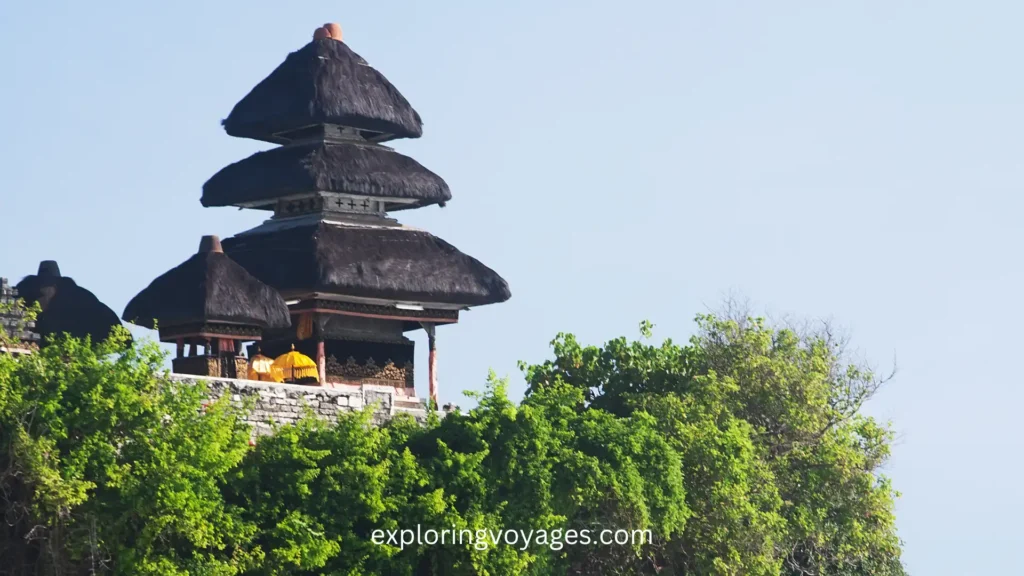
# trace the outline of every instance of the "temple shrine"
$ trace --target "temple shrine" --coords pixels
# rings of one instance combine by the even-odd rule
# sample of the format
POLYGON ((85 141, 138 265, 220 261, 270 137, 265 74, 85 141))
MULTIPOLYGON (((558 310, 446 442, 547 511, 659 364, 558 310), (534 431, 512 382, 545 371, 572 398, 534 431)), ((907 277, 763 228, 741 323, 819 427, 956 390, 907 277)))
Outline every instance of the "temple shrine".
POLYGON ((92 292, 77 284, 72 277, 63 276, 57 261, 48 260, 40 263, 36 274, 26 276, 16 286, 17 297, 29 305, 39 304, 39 312, 32 329, 39 336, 38 343, 45 346, 54 336, 66 334, 79 339, 90 338, 93 343, 107 339, 114 327, 122 325, 116 313, 97 298, 92 292))
POLYGON ((275 290, 254 278, 244 268, 224 255, 219 238, 207 235, 201 240, 198 252, 179 265, 159 277, 129 302, 123 315, 125 319, 147 328, 158 330, 160 341, 176 344, 176 354, 172 361, 173 372, 233 378, 245 378, 248 373, 248 362, 240 353, 241 342, 260 340, 264 330, 290 327, 289 312, 283 299, 275 290))
POLYGON ((496 272, 431 233, 403 225, 393 217, 396 212, 447 203, 453 196, 444 180, 414 160, 384 145, 385 141, 422 136, 421 117, 391 83, 342 41, 340 27, 332 23, 316 30, 312 41, 293 53, 237 103, 223 123, 226 134, 278 145, 223 168, 203 185, 201 203, 207 207, 231 206, 269 212, 265 223, 222 241, 203 239, 201 252, 161 277, 128 304, 123 319, 159 330, 161 340, 177 343, 174 372, 242 378, 242 343, 249 342, 248 356, 307 356, 317 365, 315 383, 322 386, 382 384, 414 397, 414 342, 405 335, 418 329, 426 332, 429 348, 429 393, 436 403, 436 328, 458 322, 460 313, 471 307, 501 302, 511 297, 508 285, 496 272))
MULTIPOLYGON (((157 331, 160 340, 176 346, 171 369, 178 374, 329 386, 383 386, 412 401, 414 397, 414 343, 406 334, 422 329, 427 335, 429 396, 437 402, 436 332, 439 327, 457 323, 462 311, 510 299, 509 285, 492 269, 429 232, 403 225, 393 216, 400 211, 444 205, 453 198, 446 181, 416 161, 384 145, 393 140, 422 136, 422 119, 397 88, 344 43, 337 23, 315 29, 312 41, 294 52, 236 104, 222 124, 228 135, 275 145, 217 171, 202 187, 201 205, 266 211, 270 217, 260 225, 222 241, 216 236, 202 237, 198 251, 151 282, 127 304, 121 319, 157 331)), ((40 312, 34 324, 24 322, 14 306, 0 311, 5 332, 4 353, 29 353, 61 334, 101 341, 120 323, 118 316, 91 293, 60 273, 56 261, 43 261, 36 275, 27 276, 13 289, 3 280, 0 296, 5 304, 21 298, 28 304, 38 303, 40 312)))

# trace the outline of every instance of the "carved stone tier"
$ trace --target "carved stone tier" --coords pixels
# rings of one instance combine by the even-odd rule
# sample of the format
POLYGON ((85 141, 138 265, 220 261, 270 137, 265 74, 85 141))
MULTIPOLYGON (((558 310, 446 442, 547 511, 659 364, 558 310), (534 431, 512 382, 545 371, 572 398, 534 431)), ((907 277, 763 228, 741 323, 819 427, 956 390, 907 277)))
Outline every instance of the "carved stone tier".
POLYGON ((276 218, 288 218, 308 214, 336 215, 341 217, 354 216, 373 217, 377 219, 386 220, 386 202, 371 197, 334 193, 321 192, 304 196, 283 198, 278 200, 274 208, 276 218))
POLYGON ((327 382, 332 383, 351 383, 380 384, 392 386, 399 388, 414 388, 414 370, 412 361, 407 361, 401 366, 397 366, 393 361, 389 360, 382 365, 378 365, 373 358, 369 358, 363 363, 358 362, 355 357, 349 356, 345 362, 340 362, 333 354, 327 358, 326 365, 327 382))
POLYGON ((246 358, 242 356, 186 356, 172 359, 172 369, 174 373, 225 378, 235 378, 246 379, 248 371, 248 366, 246 358))

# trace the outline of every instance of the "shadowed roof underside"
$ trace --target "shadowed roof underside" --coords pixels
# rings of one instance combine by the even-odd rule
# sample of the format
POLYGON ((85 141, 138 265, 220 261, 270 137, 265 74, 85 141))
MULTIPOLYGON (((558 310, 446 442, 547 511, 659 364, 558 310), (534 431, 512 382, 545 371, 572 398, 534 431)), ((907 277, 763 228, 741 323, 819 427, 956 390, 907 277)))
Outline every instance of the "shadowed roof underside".
POLYGON ((321 292, 340 295, 412 302, 470 305, 482 305, 501 302, 510 299, 509 285, 496 272, 442 240, 424 231, 402 228, 382 228, 346 226, 321 222, 265 232, 245 233, 224 241, 225 251, 255 276, 283 293, 321 292))
POLYGON ((422 122, 418 114, 401 94, 387 79, 341 41, 328 38, 313 41, 293 53, 235 106, 223 124, 229 135, 281 143, 289 139, 274 135, 320 123, 332 123, 377 133, 413 138, 422 136, 422 122))

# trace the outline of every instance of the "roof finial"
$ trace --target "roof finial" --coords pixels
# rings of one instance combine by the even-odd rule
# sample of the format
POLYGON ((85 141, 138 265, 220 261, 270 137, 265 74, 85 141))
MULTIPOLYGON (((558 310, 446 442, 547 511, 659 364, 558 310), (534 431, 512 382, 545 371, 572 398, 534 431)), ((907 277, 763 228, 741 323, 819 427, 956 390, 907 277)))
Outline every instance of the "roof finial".
POLYGON ((212 252, 219 253, 223 252, 219 237, 215 235, 208 235, 202 237, 199 249, 199 253, 203 253, 212 252))
POLYGON ((314 40, 317 40, 329 38, 340 41, 342 40, 342 30, 339 24, 335 23, 328 23, 315 30, 313 36, 314 40))
POLYGON ((61 278, 61 274, 57 262, 50 260, 40 262, 37 274, 40 277, 61 278))

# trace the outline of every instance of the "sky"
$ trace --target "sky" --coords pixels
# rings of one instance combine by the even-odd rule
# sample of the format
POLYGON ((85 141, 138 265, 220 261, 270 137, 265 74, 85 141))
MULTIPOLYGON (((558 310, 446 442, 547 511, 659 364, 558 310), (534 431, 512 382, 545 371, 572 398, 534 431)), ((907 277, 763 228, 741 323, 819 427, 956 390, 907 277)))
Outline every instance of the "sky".
MULTIPOLYGON (((1024 4, 1010 1, 716 2, 593 1, 441 2, 54 2, 0 3, 0 209, 5 250, 0 253, 0 274, 17 281, 48 258, 118 312, 149 281, 194 253, 203 234, 230 236, 264 221, 266 213, 200 206, 201 185, 217 170, 269 145, 228 137, 219 124, 237 101, 325 22, 341 22, 346 42, 396 85, 424 118, 424 137, 393 144, 448 181, 454 201, 398 215, 401 222, 427 229, 498 271, 511 284, 512 300, 464 313, 460 324, 438 330, 440 401, 462 403, 460 391, 483 388, 489 368, 511 379, 511 393, 521 397, 524 384, 515 362, 548 359, 550 339, 563 330, 595 345, 621 335, 637 336, 641 319, 655 322, 655 336, 684 340, 694 331, 693 317, 736 295, 769 314, 831 320, 847 331, 859 356, 883 370, 897 359, 897 377, 867 406, 870 414, 892 422, 899 436, 886 472, 902 494, 896 511, 907 566, 914 575, 1021 574, 1024 545, 1020 413, 1024 390, 1017 364, 1021 354, 1024 148, 1024 82, 1019 72, 1024 4)), ((425 337, 417 335, 417 365, 425 366, 425 337)))

